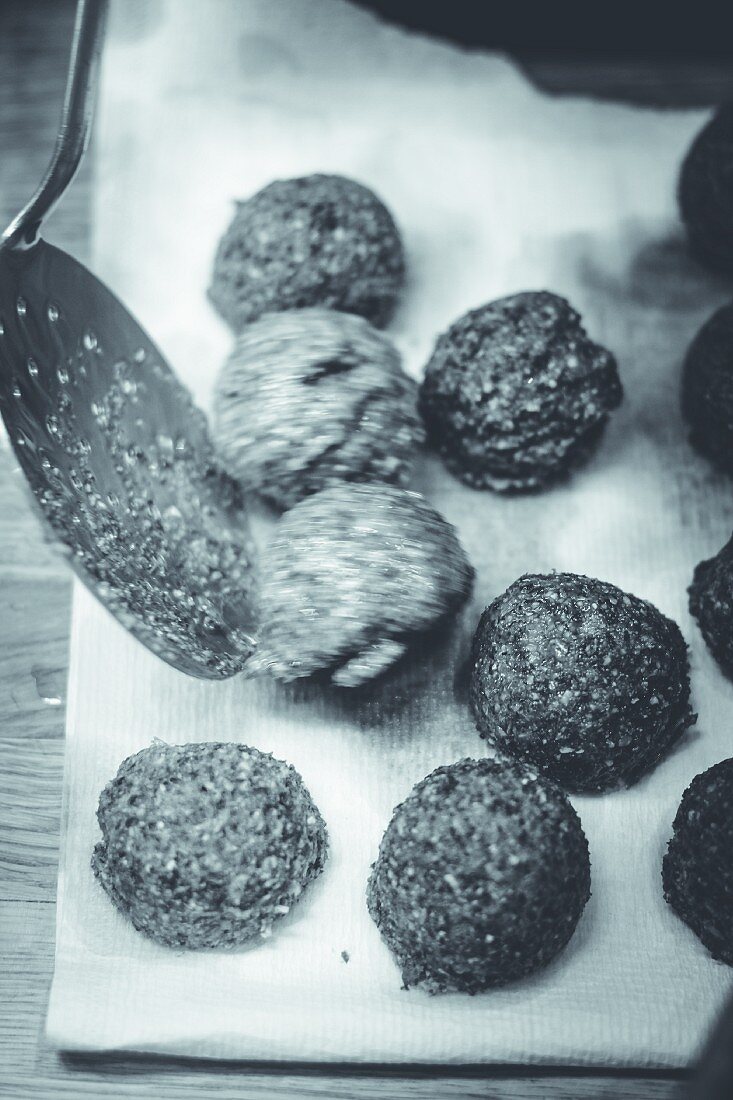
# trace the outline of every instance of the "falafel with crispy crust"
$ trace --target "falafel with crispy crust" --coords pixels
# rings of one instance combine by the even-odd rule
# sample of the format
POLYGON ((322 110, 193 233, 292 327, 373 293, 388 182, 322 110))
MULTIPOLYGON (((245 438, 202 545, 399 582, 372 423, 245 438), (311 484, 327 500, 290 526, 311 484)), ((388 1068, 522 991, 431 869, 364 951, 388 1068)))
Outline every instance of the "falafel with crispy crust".
POLYGON ((381 481, 405 484, 414 458, 425 437, 416 407, 417 386, 403 370, 399 353, 388 337, 359 316, 320 307, 267 314, 244 328, 218 378, 214 398, 214 433, 217 449, 228 472, 246 488, 259 494, 281 509, 292 507, 298 500, 331 484, 346 481, 381 481))
POLYGON ((470 594, 474 573, 452 525, 419 494, 386 484, 342 484, 329 487, 300 501, 280 518, 266 554, 262 556, 260 583, 260 636, 250 669, 269 672, 283 682, 317 676, 341 687, 355 687, 375 678, 399 660, 411 644, 458 611, 470 594))
POLYGON ((733 102, 721 106, 695 138, 682 164, 678 186, 678 199, 681 216, 686 228, 691 252, 704 264, 710 268, 728 273, 733 272, 733 102))
POLYGON ((235 216, 218 244, 208 295, 214 307, 235 332, 265 313, 313 306, 321 306, 361 315, 378 327, 385 327, 394 312, 405 279, 405 258, 401 236, 387 207, 367 186, 339 175, 317 174, 305 177, 274 181, 246 200, 237 203, 235 216))
POLYGON ((622 391, 614 355, 588 338, 578 314, 564 298, 546 291, 515 294, 466 313, 439 337, 420 388, 419 406, 430 440, 454 475, 473 488, 500 491, 536 491, 562 478, 589 456, 600 437, 610 412, 621 403, 622 391))
POLYGON ((436 770, 415 786, 405 801, 397 806, 385 833, 368 883, 367 900, 370 914, 401 969, 405 989, 416 985, 430 993, 453 991, 475 994, 533 973, 548 964, 569 942, 590 894, 590 863, 587 842, 578 816, 563 792, 531 770, 511 760, 465 760, 436 770))
POLYGON ((322 872, 328 850, 325 824, 295 768, 267 754, 242 744, 205 742, 176 746, 157 741, 124 761, 101 793, 97 815, 102 836, 92 855, 92 871, 115 906, 137 929, 159 943, 173 947, 210 948, 238 946, 269 933, 273 924, 290 910, 306 886, 322 872))
POLYGON ((695 569, 689 591, 689 611, 697 621, 706 644, 723 671, 729 678, 733 678, 733 536, 714 557, 700 562, 695 569))
POLYGON ((601 580, 569 573, 522 576, 484 611, 474 636, 470 690, 473 713, 481 736, 517 758, 527 761, 571 791, 600 791, 633 783, 652 768, 695 720, 689 705, 690 685, 686 644, 677 625, 653 605, 601 580))
POLYGON ((727 473, 733 474, 733 301, 719 309, 703 324, 690 344, 684 361, 682 379, 682 412, 690 428, 690 443, 702 454, 727 473))
POLYGON ((698 937, 714 958, 733 966, 733 757, 718 763, 695 777, 685 791, 674 820, 673 831, 663 863, 662 875, 665 900, 698 937))

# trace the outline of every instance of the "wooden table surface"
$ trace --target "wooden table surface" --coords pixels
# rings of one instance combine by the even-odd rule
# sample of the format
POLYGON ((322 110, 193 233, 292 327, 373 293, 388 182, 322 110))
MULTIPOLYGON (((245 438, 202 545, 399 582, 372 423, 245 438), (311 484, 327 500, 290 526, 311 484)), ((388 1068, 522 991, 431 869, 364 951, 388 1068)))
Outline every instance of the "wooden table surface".
MULTIPOLYGON (((25 498, 21 477, 3 439, 0 450, 0 1097, 62 1097, 259 1098, 271 1096, 330 1098, 457 1097, 574 1100, 591 1097, 660 1100, 682 1095, 678 1075, 499 1068, 412 1067, 383 1069, 249 1066, 139 1057, 62 1056, 45 1045, 43 1027, 54 955, 54 922, 68 648, 70 577, 66 564, 51 552, 25 498)), ((73 15, 72 0, 0 0, 0 219, 4 226, 29 195, 41 174, 53 145, 63 89, 73 15)), ((698 105, 733 97, 733 68, 722 64, 533 59, 524 65, 533 78, 552 91, 590 92, 648 103, 698 105)), ((89 262, 92 166, 88 163, 49 226, 49 238, 84 262, 89 262)))

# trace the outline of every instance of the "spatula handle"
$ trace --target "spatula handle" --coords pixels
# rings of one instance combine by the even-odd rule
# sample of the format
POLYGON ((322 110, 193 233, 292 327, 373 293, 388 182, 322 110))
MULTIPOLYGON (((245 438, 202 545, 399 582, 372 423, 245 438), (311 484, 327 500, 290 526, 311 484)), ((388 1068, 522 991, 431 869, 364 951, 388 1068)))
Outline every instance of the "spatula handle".
POLYGON ((35 194, 7 228, 0 241, 0 250, 22 250, 31 247, 37 240, 44 220, 60 199, 73 179, 88 144, 95 102, 99 67, 109 0, 78 0, 69 71, 60 127, 53 155, 44 178, 35 194))

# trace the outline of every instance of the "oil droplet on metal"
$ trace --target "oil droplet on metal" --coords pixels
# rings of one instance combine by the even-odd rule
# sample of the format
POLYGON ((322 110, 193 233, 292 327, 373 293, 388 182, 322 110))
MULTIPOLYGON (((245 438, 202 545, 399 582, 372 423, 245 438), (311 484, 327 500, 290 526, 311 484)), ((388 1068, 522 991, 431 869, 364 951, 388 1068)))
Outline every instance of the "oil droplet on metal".
POLYGON ((0 317, 0 336, 3 336, 5 333, 5 329, 4 322, 0 317))
MULTIPOLYGON (((205 435, 197 439, 198 420, 192 405, 170 432, 158 432, 149 440, 145 418, 138 414, 149 383, 133 370, 133 360, 151 370, 157 364, 144 348, 116 362, 111 382, 103 392, 88 393, 86 415, 80 417, 70 396, 72 382, 83 387, 84 368, 94 371, 90 353, 100 351, 95 333, 81 329, 73 360, 57 359, 52 366, 62 385, 48 396, 56 399, 45 420, 49 443, 60 445, 73 460, 62 473, 44 452, 37 455, 43 476, 36 494, 66 554, 74 558, 100 598, 119 619, 158 654, 173 664, 220 678, 240 670, 253 646, 250 598, 252 555, 245 524, 232 530, 223 515, 235 504, 230 483, 216 474, 212 450, 205 435), (112 486, 100 475, 92 458, 100 430, 116 478, 112 486), (188 441, 188 428, 194 429, 194 443, 188 441), (89 438, 83 424, 95 433, 89 438)), ((21 375, 19 381, 24 398, 33 391, 21 375)), ((57 688, 41 693, 50 700, 63 697, 57 688)), ((35 447, 34 440, 23 435, 20 446, 35 447)))
POLYGON ((19 384, 15 381, 12 387, 12 394, 14 398, 19 399, 23 396, 22 395, 19 384))
POLYGON ((60 315, 60 311, 58 307, 55 303, 51 302, 48 306, 47 310, 47 314, 49 321, 53 323, 57 321, 60 315))
POLYGON ((27 367, 28 373, 31 377, 36 378, 39 372, 39 369, 37 364, 33 358, 29 358, 27 362, 27 367))
POLYGON ((22 297, 18 297, 16 304, 16 310, 19 317, 25 317, 27 310, 27 304, 26 300, 22 297))

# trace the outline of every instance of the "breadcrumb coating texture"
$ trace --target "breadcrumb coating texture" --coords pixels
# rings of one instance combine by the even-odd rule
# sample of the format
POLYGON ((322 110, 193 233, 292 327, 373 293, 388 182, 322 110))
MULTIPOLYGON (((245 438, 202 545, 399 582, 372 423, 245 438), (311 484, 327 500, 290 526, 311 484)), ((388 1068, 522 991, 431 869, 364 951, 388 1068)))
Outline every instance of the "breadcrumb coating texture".
POLYGON ((676 624, 652 605, 606 582, 569 573, 524 575, 485 609, 475 634, 472 653, 471 702, 480 735, 515 756, 530 763, 571 791, 598 791, 633 783, 652 768, 695 720, 689 705, 690 687, 686 644, 676 624))
POLYGON ((209 742, 174 746, 158 741, 122 762, 118 772, 101 793, 97 815, 102 838, 93 851, 92 870, 113 903, 139 930, 163 945, 192 948, 234 947, 270 934, 273 924, 291 909, 308 883, 321 874, 327 854, 327 829, 299 774, 289 765, 244 744, 209 742))
POLYGON ((590 863, 587 842, 578 816, 564 794, 533 771, 512 761, 467 759, 434 771, 397 807, 382 840, 367 888, 368 910, 400 967, 405 988, 418 986, 431 993, 459 991, 475 994, 533 973, 549 963, 569 942, 590 894, 590 863))
POLYGON ((689 602, 690 612, 696 619, 707 646, 726 675, 733 679, 733 536, 714 557, 700 562, 695 569, 689 591, 689 602))
POLYGON ((714 958, 733 966, 733 757, 722 761, 695 777, 684 793, 673 824, 673 834, 664 858, 662 875, 665 900, 698 937, 714 958))
POLYGON ((420 390, 419 406, 430 440, 454 475, 474 488, 502 491, 537 490, 563 477, 587 457, 599 439, 609 413, 621 403, 622 391, 613 354, 588 339, 577 312, 560 296, 545 291, 521 293, 489 303, 462 316, 438 340, 420 390))
POLYGON ((474 573, 453 527, 417 493, 383 484, 345 485, 329 487, 299 502, 280 518, 273 540, 262 557, 259 646, 251 665, 288 681, 320 674, 341 687, 353 687, 372 679, 399 659, 413 640, 459 609, 469 595, 474 573))
POLYGON ((237 203, 236 214, 217 247, 209 293, 210 300, 235 333, 264 313, 318 305, 364 316, 378 327, 385 327, 393 313, 405 279, 404 247, 393 218, 381 200, 367 187, 343 176, 318 174, 305 177, 274 181, 247 200, 237 203))
POLYGON ((399 354, 390 340, 361 317, 332 310, 313 308, 268 314, 244 328, 217 381, 214 402, 214 440, 226 468, 246 489, 259 493, 283 510, 310 494, 340 481, 406 482, 415 452, 425 439, 416 406, 417 386, 403 371, 399 354))

